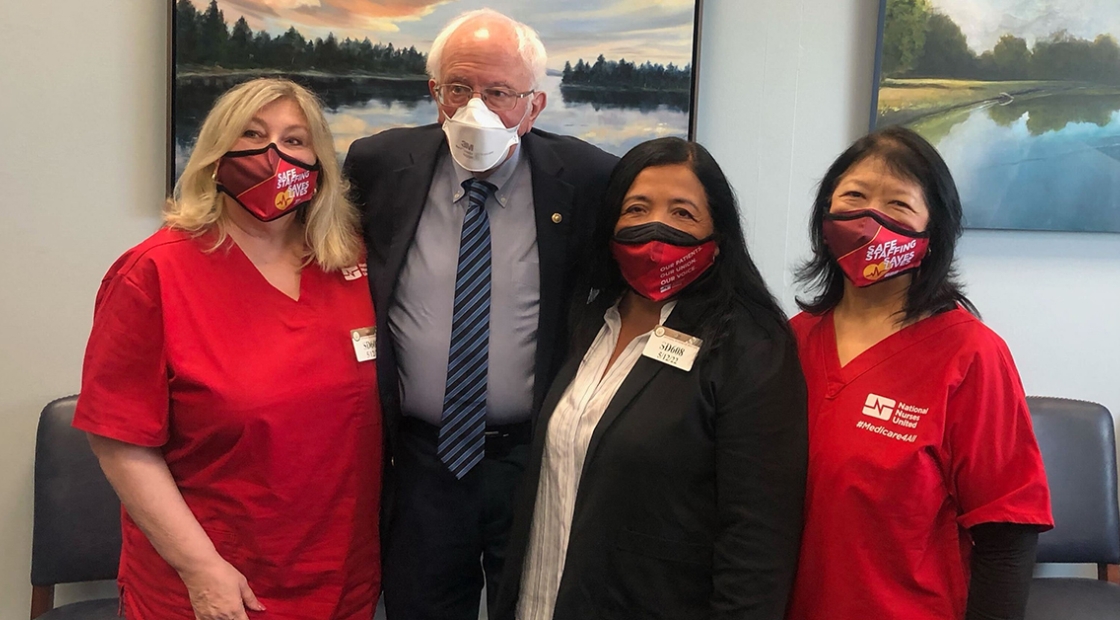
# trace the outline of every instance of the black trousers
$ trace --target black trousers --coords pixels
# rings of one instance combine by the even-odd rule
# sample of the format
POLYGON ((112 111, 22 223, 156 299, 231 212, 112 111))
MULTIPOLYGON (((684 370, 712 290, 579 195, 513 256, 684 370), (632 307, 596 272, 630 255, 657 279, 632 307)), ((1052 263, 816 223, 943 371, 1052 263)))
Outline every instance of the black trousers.
POLYGON ((438 428, 408 417, 403 422, 395 455, 396 485, 382 565, 384 600, 388 620, 478 620, 480 594, 485 584, 488 608, 493 608, 504 563, 515 493, 528 458, 529 423, 500 427, 488 434, 485 458, 461 479, 456 479, 439 459, 436 451, 438 428))

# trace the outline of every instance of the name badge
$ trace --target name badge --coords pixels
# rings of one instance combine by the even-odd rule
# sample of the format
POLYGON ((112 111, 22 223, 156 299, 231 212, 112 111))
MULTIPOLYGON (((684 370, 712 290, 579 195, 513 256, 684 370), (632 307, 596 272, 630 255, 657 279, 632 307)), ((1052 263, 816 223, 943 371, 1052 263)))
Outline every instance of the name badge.
POLYGON ((702 344, 703 340, 663 326, 658 326, 651 335, 643 351, 642 355, 656 360, 687 372, 691 369, 702 344))
POLYGON ((364 328, 356 329, 351 330, 352 342, 356 356, 357 361, 362 362, 368 361, 376 359, 376 327, 368 327, 364 328))

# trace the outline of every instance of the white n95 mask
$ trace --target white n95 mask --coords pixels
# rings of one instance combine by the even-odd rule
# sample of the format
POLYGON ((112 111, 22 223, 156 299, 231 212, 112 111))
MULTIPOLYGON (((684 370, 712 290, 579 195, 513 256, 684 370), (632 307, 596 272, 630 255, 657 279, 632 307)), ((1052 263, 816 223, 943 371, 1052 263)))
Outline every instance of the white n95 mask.
POLYGON ((467 104, 459 108, 453 117, 446 119, 443 125, 454 161, 469 172, 482 172, 490 170, 501 163, 510 147, 519 144, 518 124, 511 128, 506 127, 499 116, 492 111, 477 97, 472 97, 467 104))

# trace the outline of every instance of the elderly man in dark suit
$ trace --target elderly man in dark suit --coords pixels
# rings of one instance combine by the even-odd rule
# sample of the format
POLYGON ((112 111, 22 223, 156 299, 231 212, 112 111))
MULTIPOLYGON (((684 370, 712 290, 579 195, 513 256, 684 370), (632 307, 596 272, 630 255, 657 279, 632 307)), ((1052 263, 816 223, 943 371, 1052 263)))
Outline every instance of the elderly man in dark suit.
POLYGON ((451 22, 434 41, 428 60, 429 88, 439 107, 439 124, 386 131, 354 142, 345 163, 357 203, 363 209, 370 281, 377 317, 377 365, 387 433, 386 503, 382 522, 384 593, 389 620, 452 620, 476 618, 484 578, 490 602, 496 593, 511 521, 512 500, 525 462, 533 417, 566 352, 566 311, 602 193, 616 158, 582 141, 531 128, 548 101, 538 88, 545 74, 545 50, 534 30, 492 10, 467 12, 451 22))

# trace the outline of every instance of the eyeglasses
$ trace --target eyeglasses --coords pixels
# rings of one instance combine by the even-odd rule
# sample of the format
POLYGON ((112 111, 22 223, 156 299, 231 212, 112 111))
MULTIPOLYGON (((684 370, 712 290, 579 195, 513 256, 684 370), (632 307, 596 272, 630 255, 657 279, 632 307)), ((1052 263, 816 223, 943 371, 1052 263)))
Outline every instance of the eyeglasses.
POLYGON ((479 93, 485 105, 495 112, 512 110, 522 98, 535 93, 535 89, 524 92, 518 92, 508 88, 500 87, 492 87, 476 90, 467 85, 456 83, 449 83, 436 86, 435 90, 437 101, 442 105, 460 107, 467 104, 475 93, 479 93))

